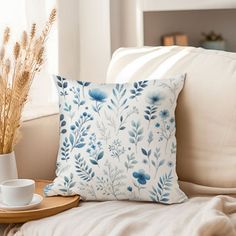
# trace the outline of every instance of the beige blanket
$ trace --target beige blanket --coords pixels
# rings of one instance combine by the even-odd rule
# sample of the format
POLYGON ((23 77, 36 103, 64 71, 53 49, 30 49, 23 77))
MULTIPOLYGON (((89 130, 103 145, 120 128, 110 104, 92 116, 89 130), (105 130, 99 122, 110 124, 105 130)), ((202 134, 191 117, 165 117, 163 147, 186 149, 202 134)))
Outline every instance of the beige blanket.
POLYGON ((108 202, 91 202, 81 203, 79 207, 67 211, 58 215, 40 220, 27 223, 20 227, 17 233, 10 232, 8 235, 23 236, 67 236, 124 236, 151 236, 153 235, 164 236, 236 236, 236 198, 221 195, 213 197, 193 197, 184 203, 170 206, 151 203, 125 202, 112 201, 108 202))

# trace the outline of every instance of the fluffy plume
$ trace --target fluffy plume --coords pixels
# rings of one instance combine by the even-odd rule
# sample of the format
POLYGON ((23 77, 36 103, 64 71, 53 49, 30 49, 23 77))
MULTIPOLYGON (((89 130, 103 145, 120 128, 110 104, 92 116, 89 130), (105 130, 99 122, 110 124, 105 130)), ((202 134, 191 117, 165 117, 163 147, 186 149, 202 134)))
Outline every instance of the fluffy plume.
POLYGON ((14 56, 15 60, 17 60, 19 56, 20 50, 20 44, 17 42, 16 41, 14 48, 14 56))
POLYGON ((7 44, 9 40, 10 36, 10 28, 8 27, 7 26, 4 32, 3 39, 3 45, 7 44))
POLYGON ((34 38, 36 31, 36 25, 37 24, 33 23, 31 28, 30 37, 32 40, 34 38))
POLYGON ((28 35, 26 31, 23 31, 22 36, 21 47, 24 49, 26 49, 28 42, 28 35))

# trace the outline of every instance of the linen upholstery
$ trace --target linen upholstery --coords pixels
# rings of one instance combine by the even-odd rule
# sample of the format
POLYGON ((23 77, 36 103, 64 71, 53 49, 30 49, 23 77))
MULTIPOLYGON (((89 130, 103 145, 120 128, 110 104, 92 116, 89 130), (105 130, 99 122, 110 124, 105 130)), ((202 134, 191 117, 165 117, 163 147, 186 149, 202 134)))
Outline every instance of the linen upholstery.
POLYGON ((123 82, 139 80, 142 78, 152 79, 157 77, 162 78, 176 75, 185 72, 188 76, 183 91, 180 96, 176 112, 177 134, 177 172, 180 180, 194 183, 206 186, 219 187, 236 187, 236 176, 235 172, 236 166, 236 62, 236 54, 222 51, 205 50, 200 48, 184 47, 172 46, 174 47, 152 47, 136 49, 131 48, 121 49, 114 53, 109 69, 108 68, 107 82, 123 82))

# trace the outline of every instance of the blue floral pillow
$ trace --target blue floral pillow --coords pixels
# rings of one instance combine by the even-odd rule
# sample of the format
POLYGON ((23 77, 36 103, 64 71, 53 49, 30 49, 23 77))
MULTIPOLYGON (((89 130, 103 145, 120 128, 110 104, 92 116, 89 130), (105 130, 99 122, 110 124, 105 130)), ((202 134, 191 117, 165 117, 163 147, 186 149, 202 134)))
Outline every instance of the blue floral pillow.
POLYGON ((56 81, 60 96, 60 145, 57 163, 56 180, 45 188, 46 196, 61 195, 70 195, 79 194, 83 200, 124 200, 151 201, 169 204, 183 202, 186 198, 185 194, 179 189, 176 172, 176 161, 175 114, 176 101, 184 83, 184 76, 162 80, 141 81, 123 84, 100 84, 70 80, 57 76, 56 81))

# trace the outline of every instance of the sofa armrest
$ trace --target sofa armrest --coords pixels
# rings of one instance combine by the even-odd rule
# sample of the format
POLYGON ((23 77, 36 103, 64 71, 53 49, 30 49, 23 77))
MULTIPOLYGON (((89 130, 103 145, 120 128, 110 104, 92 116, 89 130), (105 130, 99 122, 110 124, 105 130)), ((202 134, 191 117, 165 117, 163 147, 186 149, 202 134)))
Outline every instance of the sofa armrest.
POLYGON ((22 137, 20 141, 17 145, 15 149, 16 159, 19 177, 20 178, 46 179, 54 179, 55 175, 56 160, 57 156, 59 141, 59 121, 58 114, 56 114, 27 121, 23 122, 21 129, 21 133, 22 137))

